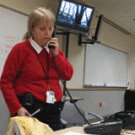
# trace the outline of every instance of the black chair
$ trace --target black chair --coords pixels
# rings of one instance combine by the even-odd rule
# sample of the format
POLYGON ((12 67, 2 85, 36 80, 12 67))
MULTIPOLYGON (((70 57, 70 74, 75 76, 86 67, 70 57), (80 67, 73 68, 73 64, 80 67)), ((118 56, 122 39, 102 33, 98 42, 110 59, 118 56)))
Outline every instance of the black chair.
POLYGON ((125 92, 124 99, 124 103, 125 101, 124 105, 124 109, 127 110, 134 110, 135 112, 135 104, 134 106, 135 100, 135 91, 130 90, 126 90, 125 92))
MULTIPOLYGON (((74 104, 67 101, 66 101, 63 109, 61 113, 61 118, 68 123, 67 124, 66 126, 70 127, 71 126, 80 125, 84 125, 85 123, 84 119, 83 118, 77 110, 74 105, 74 104)), ((84 115, 84 111, 79 107, 78 108, 83 115, 84 115)))

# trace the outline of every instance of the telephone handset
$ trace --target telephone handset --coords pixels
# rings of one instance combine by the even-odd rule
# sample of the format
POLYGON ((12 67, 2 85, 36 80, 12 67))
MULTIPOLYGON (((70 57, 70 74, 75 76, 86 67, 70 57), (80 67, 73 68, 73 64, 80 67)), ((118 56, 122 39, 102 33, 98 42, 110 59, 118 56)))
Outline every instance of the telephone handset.
MULTIPOLYGON (((55 37, 56 37, 55 27, 54 26, 53 31, 52 38, 55 37)), ((55 46, 48 45, 49 50, 50 49, 53 49, 54 47, 55 46)), ((53 44, 53 42, 50 43, 53 44)))
POLYGON ((133 110, 125 110, 127 111, 123 111, 116 113, 115 112, 115 117, 117 120, 121 120, 123 124, 122 123, 122 127, 123 129, 134 130, 135 128, 135 111, 133 110))
POLYGON ((127 118, 131 118, 135 117, 135 111, 131 110, 127 110, 125 111, 121 111, 114 114, 108 117, 105 117, 105 121, 116 120, 122 120, 127 118))
POLYGON ((135 111, 133 110, 127 110, 125 111, 121 111, 114 114, 108 117, 104 117, 106 118, 103 120, 107 121, 111 121, 110 122, 115 120, 116 121, 122 121, 122 128, 125 129, 134 130, 135 128, 135 111))
POLYGON ((114 118, 118 119, 122 119, 135 117, 135 111, 131 110, 128 110, 124 111, 118 112, 114 114, 114 118))
POLYGON ((55 37, 56 37, 56 33, 55 28, 54 26, 53 31, 52 38, 55 37))

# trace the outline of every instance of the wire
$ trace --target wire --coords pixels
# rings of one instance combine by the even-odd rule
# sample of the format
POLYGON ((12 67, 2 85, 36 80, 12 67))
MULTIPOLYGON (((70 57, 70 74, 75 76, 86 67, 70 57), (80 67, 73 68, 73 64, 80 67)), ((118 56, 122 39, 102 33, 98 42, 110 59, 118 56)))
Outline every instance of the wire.
POLYGON ((75 103, 72 97, 64 84, 64 82, 62 78, 61 74, 56 63, 53 53, 53 49, 49 49, 51 50, 52 57, 54 61, 56 68, 61 79, 62 83, 64 86, 64 91, 65 89, 70 98, 75 107, 81 116, 82 116, 86 123, 89 123, 87 124, 91 125, 85 117, 81 112, 75 103))

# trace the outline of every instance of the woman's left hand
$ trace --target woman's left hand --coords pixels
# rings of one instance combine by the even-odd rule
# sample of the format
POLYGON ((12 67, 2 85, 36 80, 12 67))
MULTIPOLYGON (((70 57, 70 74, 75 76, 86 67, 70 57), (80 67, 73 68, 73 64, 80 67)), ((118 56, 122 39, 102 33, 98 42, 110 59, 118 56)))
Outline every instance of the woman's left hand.
POLYGON ((59 44, 58 43, 58 39, 56 38, 51 38, 48 42, 48 46, 49 46, 53 47, 52 46, 54 47, 50 49, 52 52, 55 58, 58 54, 58 48, 59 44))

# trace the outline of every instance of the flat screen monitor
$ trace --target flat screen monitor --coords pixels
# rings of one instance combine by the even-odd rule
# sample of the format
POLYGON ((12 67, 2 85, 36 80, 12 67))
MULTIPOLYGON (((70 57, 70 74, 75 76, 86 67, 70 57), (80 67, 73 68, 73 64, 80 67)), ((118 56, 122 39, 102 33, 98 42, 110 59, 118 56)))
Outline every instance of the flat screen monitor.
POLYGON ((55 26, 56 25, 61 26, 69 30, 76 30, 80 32, 88 33, 94 10, 94 7, 93 7, 83 4, 73 1, 67 0, 60 0, 59 6, 57 11, 56 20, 55 26))
POLYGON ((96 42, 99 36, 100 31, 103 20, 103 15, 100 15, 98 21, 96 29, 95 34, 93 38, 96 42))

